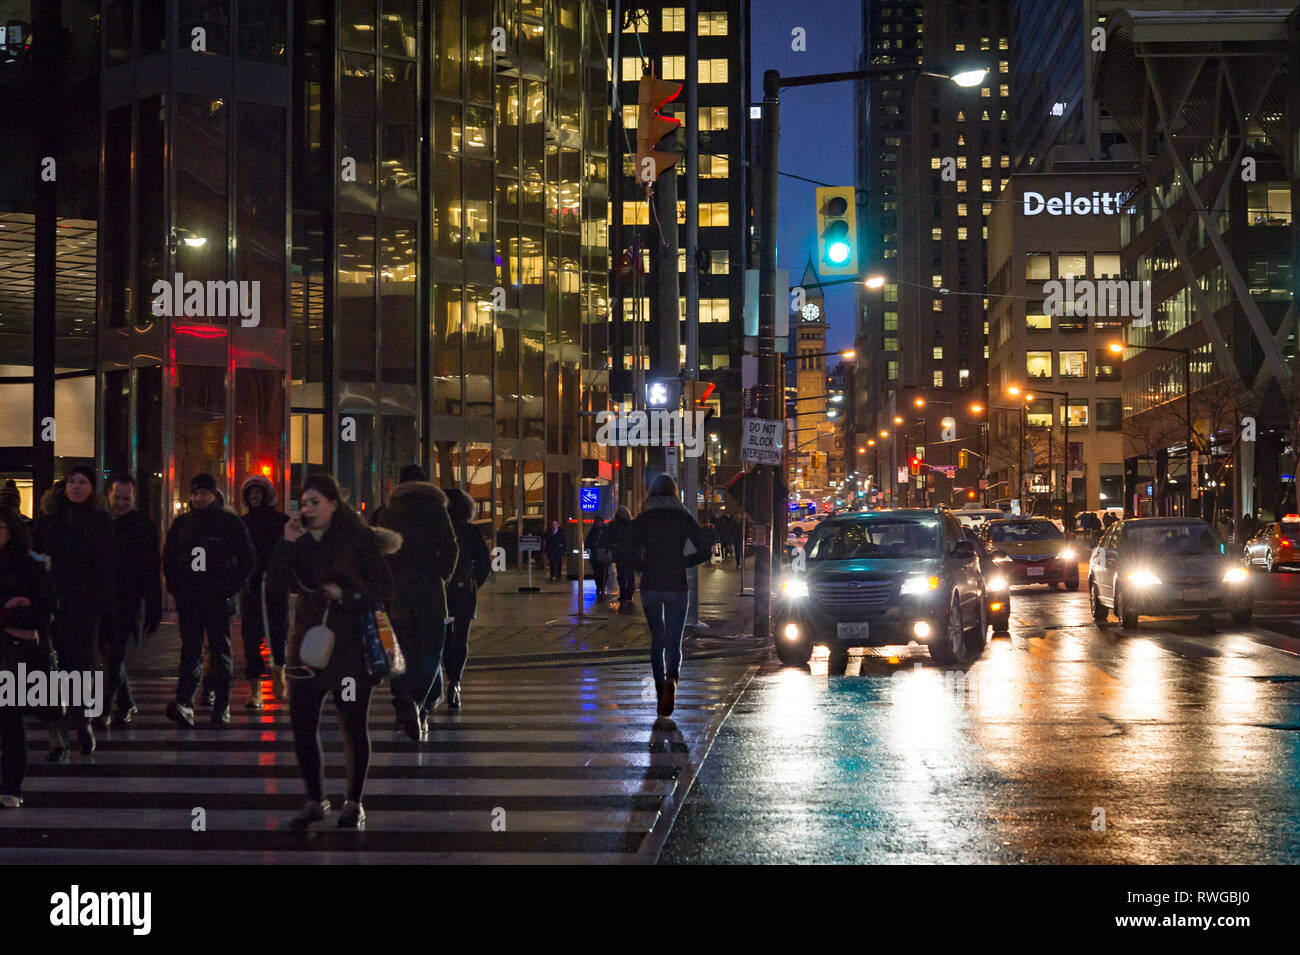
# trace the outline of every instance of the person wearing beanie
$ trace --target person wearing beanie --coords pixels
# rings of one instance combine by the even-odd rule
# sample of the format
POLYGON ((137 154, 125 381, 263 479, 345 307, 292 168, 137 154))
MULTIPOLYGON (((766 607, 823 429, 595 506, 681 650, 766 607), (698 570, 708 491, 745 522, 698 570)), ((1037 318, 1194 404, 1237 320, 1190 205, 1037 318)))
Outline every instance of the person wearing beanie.
MULTIPOLYGON (((97 473, 85 464, 72 468, 43 504, 47 508, 34 529, 34 549, 47 557, 59 599, 51 631, 61 670, 100 671, 100 621, 116 615, 115 559, 111 520, 96 489, 97 473)), ((81 752, 87 756, 95 751, 96 739, 89 719, 100 714, 71 709, 51 730, 49 760, 63 761, 69 745, 69 728, 76 726, 81 752)))
POLYGON ((401 548, 386 558, 395 582, 396 593, 388 608, 393 628, 407 662, 407 672, 391 681, 397 727, 417 743, 421 734, 420 710, 432 710, 439 698, 432 693, 439 684, 448 614, 445 585, 456 565, 458 554, 457 538, 448 515, 446 494, 436 485, 418 477, 425 472, 410 464, 400 474, 409 478, 394 489, 383 512, 375 514, 375 524, 399 534, 403 541, 401 548))
MULTIPOLYGON (((446 640, 443 653, 443 674, 446 684, 448 709, 459 709, 461 702, 461 681, 468 655, 468 634, 477 609, 477 592, 487 580, 491 569, 490 555, 482 533, 472 522, 475 506, 469 494, 458 488, 444 488, 448 501, 447 510, 456 534, 458 554, 455 570, 447 583, 447 612, 452 619, 447 625, 446 640)), ((436 701, 439 695, 436 682, 428 697, 436 701)))
POLYGON ((179 675, 176 699, 167 705, 166 716, 184 728, 194 727, 193 697, 203 675, 203 643, 206 635, 212 666, 210 685, 214 695, 211 723, 218 727, 229 724, 229 694, 233 678, 228 601, 242 589, 257 565, 257 553, 241 518, 217 505, 216 481, 210 474, 200 473, 190 482, 190 510, 174 520, 167 534, 163 552, 163 570, 168 591, 175 597, 181 641, 179 675))
POLYGON ((682 657, 682 642, 688 606, 688 585, 686 569, 709 560, 709 546, 704 534, 679 499, 675 481, 668 474, 659 474, 653 481, 640 513, 633 523, 632 536, 636 550, 643 610, 651 631, 651 665, 659 699, 658 714, 663 717, 672 716, 682 657))
POLYGON ((288 620, 288 591, 266 577, 266 570, 272 554, 282 538, 288 516, 277 509, 277 494, 271 482, 259 474, 246 479, 241 487, 241 497, 246 510, 241 518, 257 553, 256 567, 240 594, 241 629, 245 655, 245 674, 250 686, 249 708, 262 709, 262 677, 267 675, 262 656, 262 642, 268 643, 272 662, 271 673, 273 698, 284 701, 288 699, 288 689, 284 671, 288 620))

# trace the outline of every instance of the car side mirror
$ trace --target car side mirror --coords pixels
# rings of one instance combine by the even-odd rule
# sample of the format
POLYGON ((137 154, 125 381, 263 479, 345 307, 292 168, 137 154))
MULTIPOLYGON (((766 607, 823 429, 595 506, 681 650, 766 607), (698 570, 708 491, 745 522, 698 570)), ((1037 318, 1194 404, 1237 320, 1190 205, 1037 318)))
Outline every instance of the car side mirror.
POLYGON ((974 558, 976 555, 974 544, 967 540, 961 540, 953 548, 950 555, 955 559, 962 560, 974 558))

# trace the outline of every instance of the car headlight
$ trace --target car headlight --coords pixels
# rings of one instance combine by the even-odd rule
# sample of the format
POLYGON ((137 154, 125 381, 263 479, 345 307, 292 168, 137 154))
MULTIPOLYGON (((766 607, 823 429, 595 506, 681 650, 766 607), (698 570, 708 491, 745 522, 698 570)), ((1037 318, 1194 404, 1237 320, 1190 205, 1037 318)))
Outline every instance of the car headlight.
POLYGON ((1005 576, 999 574, 992 577, 987 581, 987 589, 994 592, 1006 591, 1008 588, 1008 582, 1005 576))
POLYGON ((1148 571, 1140 570, 1127 574, 1127 580, 1136 587, 1143 588, 1161 585, 1161 580, 1154 574, 1148 571))
POLYGON ((1233 584, 1244 583, 1247 579, 1248 574, 1246 568, 1235 567, 1226 571, 1223 578, 1223 582, 1233 584))
POLYGON ((781 588, 783 593, 787 596, 796 598, 809 596, 809 588, 806 581, 798 579, 789 579, 782 582, 781 588))
POLYGON ((900 590, 900 595, 919 594, 924 594, 938 589, 940 580, 938 576, 923 577, 918 575, 907 579, 903 583, 900 590))
POLYGON ((1073 548, 1067 547, 1061 550, 1058 555, 1059 559, 1066 561, 1074 561, 1078 558, 1076 552, 1073 548))

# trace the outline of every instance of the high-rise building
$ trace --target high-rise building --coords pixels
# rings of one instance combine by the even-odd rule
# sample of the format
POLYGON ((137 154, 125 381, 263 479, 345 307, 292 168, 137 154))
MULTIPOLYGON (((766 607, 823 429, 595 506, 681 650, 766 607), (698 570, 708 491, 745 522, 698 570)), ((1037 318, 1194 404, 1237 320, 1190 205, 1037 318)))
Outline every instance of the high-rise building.
MULTIPOLYGON (((990 70, 983 86, 965 89, 936 76, 908 75, 893 97, 904 119, 896 130, 892 114, 870 116, 865 148, 875 156, 877 135, 889 150, 864 164, 869 174, 878 160, 883 175, 859 182, 861 189, 882 191, 882 206, 867 218, 897 231, 897 250, 880 245, 885 282, 878 303, 864 296, 856 351, 865 358, 857 431, 870 435, 866 422, 888 429, 897 417, 904 417, 899 459, 938 437, 940 416, 914 413, 913 397, 923 395, 931 405, 948 404, 962 421, 965 407, 984 381, 987 357, 985 275, 987 220, 1010 174, 1009 74, 1010 0, 985 0, 957 5, 928 0, 905 23, 923 27, 920 59, 938 69, 978 62, 990 70), (883 195, 894 179, 886 168, 897 154, 896 192, 887 199, 883 195), (875 132, 879 124, 892 124, 888 131, 875 132)), ((930 471, 916 482, 908 501, 949 500, 952 483, 930 471)), ((873 45, 889 20, 872 12, 865 18, 873 45)))
MULTIPOLYGON (((680 358, 685 363, 686 257, 694 253, 699 266, 699 378, 716 386, 709 400, 716 414, 708 426, 726 449, 738 448, 742 403, 740 370, 743 339, 743 277, 748 258, 749 190, 749 4, 740 0, 701 0, 695 23, 688 23, 686 5, 629 1, 623 4, 624 19, 618 37, 618 115, 610 122, 610 155, 616 183, 611 200, 611 244, 616 254, 639 249, 645 275, 614 282, 610 387, 614 401, 631 403, 634 399, 636 361, 640 358, 643 372, 651 369, 660 330, 648 290, 658 263, 659 227, 644 188, 635 175, 638 84, 646 67, 652 67, 659 79, 685 83, 688 30, 697 34, 698 115, 694 129, 687 115, 684 89, 663 111, 684 121, 677 137, 682 159, 677 163, 678 255, 672 266, 679 273, 680 358), (699 251, 687 249, 685 139, 693 134, 699 141, 698 201, 699 251)), ((732 449, 716 471, 717 486, 721 488, 739 467, 732 449)), ((610 10, 608 54, 613 57, 615 31, 610 10)), ((725 506, 720 489, 708 507, 725 506)), ((630 474, 631 452, 625 450, 624 475, 630 474)))
POLYGON ((146 508, 165 521, 183 505, 192 473, 211 471, 229 502, 246 476, 260 473, 290 492, 313 471, 332 470, 357 508, 370 511, 383 502, 403 464, 422 463, 436 483, 462 486, 477 500, 477 521, 503 538, 577 513, 577 486, 611 481, 613 465, 594 442, 595 420, 578 412, 607 407, 607 143, 606 4, 587 0, 389 0, 368 4, 322 0, 109 0, 101 5, 36 1, 6 5, 12 20, 32 23, 31 33, 0 67, 7 123, 0 201, 0 325, 7 374, 0 395, 6 447, 0 468, 40 490, 73 461, 137 472, 146 508), (57 163, 57 187, 42 186, 40 160, 57 163), (47 417, 58 427, 52 449, 37 425, 47 417))

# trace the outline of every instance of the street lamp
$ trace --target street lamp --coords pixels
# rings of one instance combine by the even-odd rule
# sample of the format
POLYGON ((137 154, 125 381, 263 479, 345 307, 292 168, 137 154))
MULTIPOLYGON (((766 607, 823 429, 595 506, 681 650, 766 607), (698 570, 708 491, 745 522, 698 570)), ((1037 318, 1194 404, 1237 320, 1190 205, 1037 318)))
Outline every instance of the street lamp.
POLYGON ((1190 515, 1193 488, 1196 482, 1196 477, 1193 473, 1192 460, 1192 444, 1193 436, 1191 416, 1190 369, 1191 349, 1159 345, 1140 345, 1131 343, 1111 342, 1108 347, 1112 353, 1122 354, 1126 347, 1141 350, 1152 350, 1170 352, 1182 355, 1184 360, 1183 376, 1184 380, 1185 412, 1185 438, 1188 468, 1188 488, 1187 511, 1190 515))
POLYGON ((864 283, 867 288, 872 289, 878 289, 884 286, 886 282, 885 276, 879 275, 872 275, 866 279, 864 283))

